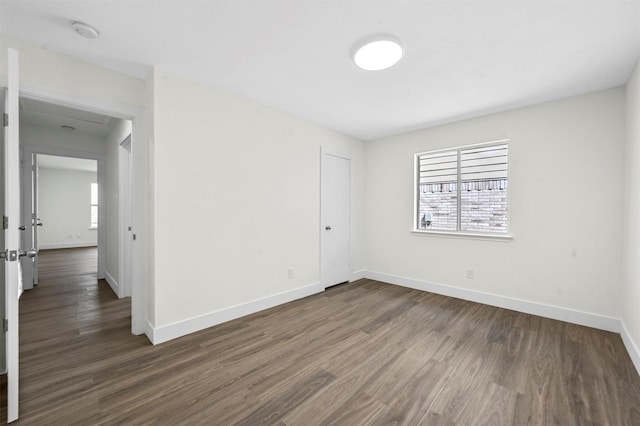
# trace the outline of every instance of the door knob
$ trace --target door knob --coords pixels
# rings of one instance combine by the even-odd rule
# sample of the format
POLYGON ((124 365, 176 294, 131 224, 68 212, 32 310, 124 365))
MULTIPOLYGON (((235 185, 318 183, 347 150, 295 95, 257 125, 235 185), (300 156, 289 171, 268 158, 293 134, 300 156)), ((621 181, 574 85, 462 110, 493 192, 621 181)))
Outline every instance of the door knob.
POLYGON ((23 257, 26 256, 29 258, 33 258, 35 257, 37 253, 35 249, 30 249, 28 250, 20 250, 18 251, 19 257, 23 257))
POLYGON ((333 228, 331 226, 327 226, 326 225, 325 230, 330 230, 333 228))
POLYGON ((38 222, 37 225, 38 226, 43 226, 43 223, 42 222, 38 222))
POLYGON ((22 231, 24 231, 26 229, 24 225, 22 227, 21 225, 18 229, 22 231))

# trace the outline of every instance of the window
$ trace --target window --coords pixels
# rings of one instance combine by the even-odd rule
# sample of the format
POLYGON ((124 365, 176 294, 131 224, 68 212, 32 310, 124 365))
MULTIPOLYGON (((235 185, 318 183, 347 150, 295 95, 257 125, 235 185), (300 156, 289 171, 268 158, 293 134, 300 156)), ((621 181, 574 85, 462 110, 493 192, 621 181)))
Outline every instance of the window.
POLYGON ((506 234, 508 229, 507 215, 508 211, 508 143, 483 144, 416 154, 416 207, 415 230, 493 234, 506 234))
POLYGON ((98 183, 91 183, 90 190, 90 228, 97 228, 98 226, 98 183))

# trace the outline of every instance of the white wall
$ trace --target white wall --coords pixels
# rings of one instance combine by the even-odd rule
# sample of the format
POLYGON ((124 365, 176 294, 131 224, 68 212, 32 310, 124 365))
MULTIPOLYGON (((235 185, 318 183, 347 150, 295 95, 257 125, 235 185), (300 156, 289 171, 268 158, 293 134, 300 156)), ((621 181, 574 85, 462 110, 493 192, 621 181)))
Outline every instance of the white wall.
POLYGON ((142 80, 55 52, 22 40, 0 34, 0 48, 3 53, 0 62, 0 84, 6 84, 6 49, 10 47, 19 50, 20 78, 21 92, 37 93, 55 98, 81 102, 90 101, 119 109, 121 105, 144 106, 144 96, 145 86, 142 80))
POLYGON ((121 142, 130 134, 132 129, 131 122, 127 120, 118 119, 112 126, 106 140, 106 180, 104 190, 104 200, 106 207, 106 217, 103 223, 106 228, 106 258, 105 271, 107 279, 118 295, 122 295, 118 289, 120 280, 119 273, 119 251, 120 235, 119 210, 120 206, 119 195, 119 154, 121 142))
POLYGON ((91 183, 97 183, 97 173, 84 171, 39 168, 39 215, 44 224, 39 231, 39 248, 44 249, 97 246, 97 229, 89 229, 90 223, 90 191, 91 183))
POLYGON ((636 67, 626 87, 626 119, 625 174, 624 249, 624 284, 621 295, 622 309, 622 317, 626 332, 623 331, 627 346, 635 349, 631 351, 636 367, 640 372, 640 360, 638 348, 640 341, 640 193, 640 61, 636 67))
POLYGON ((319 285, 319 171, 320 145, 349 153, 352 159, 354 244, 352 268, 356 271, 363 267, 361 239, 363 179, 363 147, 361 142, 250 101, 156 70, 154 77, 154 139, 153 154, 155 266, 155 329, 248 303, 260 299, 319 285), (287 279, 288 267, 295 267, 295 278, 287 279))
MULTIPOLYGON (((140 184, 142 179, 145 179, 144 183, 148 188, 148 200, 141 200, 136 197, 132 198, 133 208, 138 210, 145 217, 148 230, 148 243, 141 254, 145 265, 148 267, 144 269, 140 268, 137 270, 146 276, 149 284, 146 289, 145 310, 146 314, 145 325, 146 336, 153 342, 154 341, 155 307, 156 294, 155 289, 155 209, 154 205, 155 193, 154 179, 155 169, 153 160, 154 156, 155 134, 155 87, 156 75, 154 70, 145 82, 145 102, 147 106, 147 118, 145 131, 148 136, 146 147, 147 151, 143 152, 134 145, 132 152, 133 157, 145 155, 147 166, 144 176, 140 174, 132 176, 136 184, 140 184)), ((137 126, 133 131, 137 131, 141 127, 137 126)))
POLYGON ((409 281, 450 286, 452 294, 470 295, 489 304, 496 300, 488 295, 517 299, 512 306, 523 301, 531 304, 563 308, 563 312, 576 311, 576 318, 562 317, 573 322, 584 313, 601 319, 604 327, 614 328, 620 315, 621 264, 624 124, 624 90, 617 88, 609 90, 496 114, 369 142, 365 145, 366 177, 365 217, 366 237, 366 268, 377 276, 393 281, 409 281), (413 154, 419 152, 489 141, 510 138, 510 231, 514 240, 506 242, 412 234, 413 184, 413 154), (475 269, 475 279, 465 279, 465 268, 475 269))

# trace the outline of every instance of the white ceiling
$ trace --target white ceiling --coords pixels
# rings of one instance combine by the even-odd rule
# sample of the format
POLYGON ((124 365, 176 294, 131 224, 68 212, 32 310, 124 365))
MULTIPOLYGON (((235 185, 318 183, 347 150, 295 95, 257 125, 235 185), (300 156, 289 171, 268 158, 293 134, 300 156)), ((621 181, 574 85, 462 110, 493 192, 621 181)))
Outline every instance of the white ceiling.
POLYGON ((64 170, 68 170, 92 172, 97 172, 97 161, 95 160, 49 155, 37 154, 38 168, 44 168, 64 170))
POLYGON ((0 0, 0 28, 3 33, 37 43, 48 49, 61 52, 144 78, 153 65, 274 107, 364 140, 625 84, 640 55, 640 0, 474 1, 341 1, 87 0, 0 0), (389 34, 403 43, 406 52, 398 65, 385 71, 374 72, 357 69, 351 58, 353 48, 369 36, 389 34), (87 40, 76 35, 69 26, 74 19, 94 25, 101 33, 97 40, 87 40))
POLYGON ((62 128, 66 130, 84 133, 105 137, 108 135, 113 118, 108 116, 44 102, 32 99, 20 97, 20 122, 24 124, 36 125, 41 126, 58 129, 62 128), (69 125, 73 130, 68 128, 69 125), (67 126, 66 129, 62 126, 67 126))

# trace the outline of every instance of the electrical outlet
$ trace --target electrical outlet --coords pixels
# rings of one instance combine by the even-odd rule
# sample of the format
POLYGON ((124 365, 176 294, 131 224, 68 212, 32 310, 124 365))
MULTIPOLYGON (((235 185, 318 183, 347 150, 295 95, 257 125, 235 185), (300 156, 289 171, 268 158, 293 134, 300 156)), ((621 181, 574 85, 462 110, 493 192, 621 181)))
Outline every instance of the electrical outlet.
POLYGON ((466 268, 466 278, 469 279, 473 279, 474 277, 474 269, 472 268, 466 268))
POLYGON ((293 279, 294 277, 294 268, 288 268, 288 279, 293 279))

